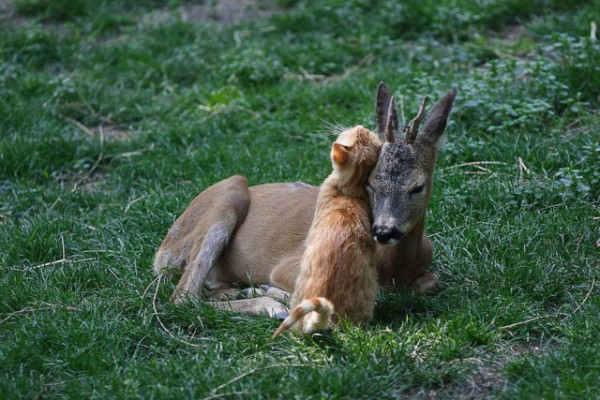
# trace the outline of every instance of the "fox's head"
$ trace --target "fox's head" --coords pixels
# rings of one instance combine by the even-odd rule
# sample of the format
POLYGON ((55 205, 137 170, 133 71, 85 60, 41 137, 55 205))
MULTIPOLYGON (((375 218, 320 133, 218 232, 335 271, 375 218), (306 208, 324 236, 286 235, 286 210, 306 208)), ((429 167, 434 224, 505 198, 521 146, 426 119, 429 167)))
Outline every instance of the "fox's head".
POLYGON ((425 98, 417 116, 408 127, 405 136, 401 136, 398 127, 397 111, 392 94, 385 84, 381 83, 378 88, 375 117, 378 135, 383 143, 377 163, 368 180, 368 189, 373 215, 372 233, 377 242, 387 245, 395 244, 418 224, 425 216, 432 190, 433 174, 437 153, 457 91, 455 87, 434 105, 421 130, 419 130, 419 124, 424 112, 425 98))
POLYGON ((359 125, 341 132, 333 144, 330 155, 334 169, 339 177, 348 185, 355 187, 360 187, 363 191, 368 179, 369 175, 375 166, 378 160, 378 155, 381 148, 381 142, 377 135, 362 126, 359 125))

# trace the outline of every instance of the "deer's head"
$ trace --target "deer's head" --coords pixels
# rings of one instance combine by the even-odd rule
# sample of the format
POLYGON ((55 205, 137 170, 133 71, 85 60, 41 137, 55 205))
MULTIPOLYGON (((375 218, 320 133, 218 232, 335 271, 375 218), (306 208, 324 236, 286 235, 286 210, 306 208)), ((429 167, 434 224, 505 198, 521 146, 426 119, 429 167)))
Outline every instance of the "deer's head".
POLYGON ((425 114, 426 97, 424 98, 418 113, 406 128, 404 137, 399 132, 397 111, 392 94, 385 84, 380 83, 377 93, 375 118, 378 134, 383 144, 376 166, 369 178, 368 188, 373 214, 372 234, 377 242, 387 245, 394 245, 424 220, 432 191, 433 173, 437 153, 457 91, 455 88, 450 91, 433 106, 421 130, 419 126, 425 114))

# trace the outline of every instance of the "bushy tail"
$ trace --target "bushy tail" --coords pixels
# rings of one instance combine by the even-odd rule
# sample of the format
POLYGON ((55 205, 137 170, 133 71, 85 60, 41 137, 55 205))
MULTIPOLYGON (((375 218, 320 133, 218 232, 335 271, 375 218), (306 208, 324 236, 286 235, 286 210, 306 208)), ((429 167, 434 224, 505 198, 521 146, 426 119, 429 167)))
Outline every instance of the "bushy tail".
POLYGON ((301 301, 294 309, 293 309, 285 320, 281 324, 275 332, 273 338, 279 336, 280 334, 294 326, 299 320, 309 313, 314 311, 315 313, 305 325, 304 330, 306 332, 318 330, 323 330, 329 328, 329 320, 334 311, 333 305, 330 301, 323 297, 315 297, 301 301))

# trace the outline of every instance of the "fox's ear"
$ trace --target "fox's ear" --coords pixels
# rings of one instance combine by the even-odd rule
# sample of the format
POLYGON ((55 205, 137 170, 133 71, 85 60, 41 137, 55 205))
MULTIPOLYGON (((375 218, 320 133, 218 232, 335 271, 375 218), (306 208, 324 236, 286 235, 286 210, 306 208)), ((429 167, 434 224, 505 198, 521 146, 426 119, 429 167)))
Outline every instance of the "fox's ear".
POLYGON ((333 144, 331 152, 331 158, 333 162, 341 166, 345 165, 347 163, 349 156, 349 147, 336 142, 333 144))

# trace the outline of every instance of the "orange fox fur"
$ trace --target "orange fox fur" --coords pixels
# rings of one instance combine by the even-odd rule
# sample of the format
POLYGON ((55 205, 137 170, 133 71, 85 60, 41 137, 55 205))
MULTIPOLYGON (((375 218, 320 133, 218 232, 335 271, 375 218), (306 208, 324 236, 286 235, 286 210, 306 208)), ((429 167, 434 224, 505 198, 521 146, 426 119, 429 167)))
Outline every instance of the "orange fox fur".
POLYGON ((275 333, 274 337, 296 324, 299 330, 305 332, 323 329, 343 318, 353 323, 366 322, 372 320, 377 288, 377 276, 374 240, 371 233, 371 214, 366 186, 367 180, 376 163, 381 144, 376 135, 360 125, 341 133, 332 146, 331 157, 334 170, 320 187, 314 218, 307 239, 307 247, 302 256, 299 274, 291 300, 292 311, 275 333))
POLYGON ((279 336, 280 334, 294 326, 298 321, 310 313, 310 316, 304 319, 304 324, 303 328, 305 332, 310 332, 314 331, 325 330, 329 328, 330 320, 334 312, 334 308, 332 303, 324 297, 314 297, 302 301, 294 308, 274 333, 273 338, 279 336))

